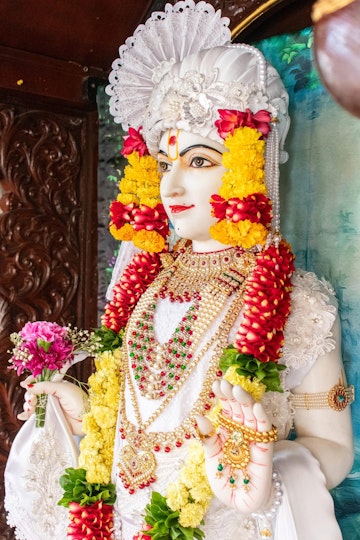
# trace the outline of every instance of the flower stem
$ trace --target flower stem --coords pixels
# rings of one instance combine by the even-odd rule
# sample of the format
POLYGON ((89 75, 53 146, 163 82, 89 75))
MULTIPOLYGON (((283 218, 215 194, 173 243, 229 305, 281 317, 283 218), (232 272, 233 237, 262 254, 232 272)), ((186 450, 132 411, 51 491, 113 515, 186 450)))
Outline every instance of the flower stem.
POLYGON ((47 394, 41 394, 37 396, 37 403, 35 409, 35 426, 38 427, 44 427, 45 423, 46 410, 47 398, 47 394))

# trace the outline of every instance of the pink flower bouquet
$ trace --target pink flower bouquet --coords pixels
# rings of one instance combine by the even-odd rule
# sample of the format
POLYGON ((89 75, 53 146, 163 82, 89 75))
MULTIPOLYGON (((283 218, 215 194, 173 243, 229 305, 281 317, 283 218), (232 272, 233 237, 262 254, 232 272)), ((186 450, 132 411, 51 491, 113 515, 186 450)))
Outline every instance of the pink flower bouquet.
MULTIPOLYGON (((35 382, 51 380, 55 373, 65 373, 73 361, 75 352, 84 351, 94 354, 98 348, 96 334, 83 330, 72 329, 70 326, 64 327, 52 322, 43 321, 27 322, 20 332, 11 334, 10 338, 14 346, 9 361, 11 369, 15 369, 18 375, 28 371, 34 378, 35 382)), ((44 427, 45 418, 47 395, 39 395, 35 413, 37 427, 44 427)))

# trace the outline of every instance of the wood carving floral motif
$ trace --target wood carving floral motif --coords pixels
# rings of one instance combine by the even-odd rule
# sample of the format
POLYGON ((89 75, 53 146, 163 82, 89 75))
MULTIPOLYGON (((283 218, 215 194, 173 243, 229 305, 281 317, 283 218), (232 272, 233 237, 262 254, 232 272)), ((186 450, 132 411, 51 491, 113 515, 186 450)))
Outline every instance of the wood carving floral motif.
MULTIPOLYGON (((84 213, 81 199, 83 189, 81 156, 84 136, 84 119, 80 116, 70 116, 6 105, 0 106, 0 359, 0 397, 1 405, 0 434, 0 471, 2 475, 11 443, 19 427, 16 415, 22 408, 22 393, 16 373, 7 371, 8 336, 12 332, 19 331, 28 320, 42 320, 56 321, 62 324, 70 323, 79 324, 78 312, 80 308, 79 291, 83 261, 83 236, 85 225, 84 213)), ((12 538, 11 531, 6 531, 6 538, 12 538)))

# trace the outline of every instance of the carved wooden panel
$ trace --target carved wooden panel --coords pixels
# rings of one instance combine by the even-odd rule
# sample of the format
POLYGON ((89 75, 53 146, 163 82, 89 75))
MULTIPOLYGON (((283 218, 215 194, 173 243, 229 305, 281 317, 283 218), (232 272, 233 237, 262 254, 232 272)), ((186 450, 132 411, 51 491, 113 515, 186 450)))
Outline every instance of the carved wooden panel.
MULTIPOLYGON (((96 181, 91 177, 89 163, 86 159, 88 153, 87 144, 92 140, 88 136, 88 114, 66 114, 30 109, 24 106, 0 104, 0 360, 0 473, 2 477, 10 445, 20 425, 15 415, 21 411, 23 398, 18 378, 14 372, 7 369, 9 334, 20 329, 28 320, 46 320, 88 327, 96 325, 96 217, 94 197, 96 181), (88 296, 92 286, 92 299, 88 296)), ((3 508, 0 509, 0 538, 12 538, 12 533, 6 528, 3 508)), ((92 366, 86 363, 74 373, 80 378, 86 379, 92 366)), ((3 488, 0 498, 3 502, 3 488)))

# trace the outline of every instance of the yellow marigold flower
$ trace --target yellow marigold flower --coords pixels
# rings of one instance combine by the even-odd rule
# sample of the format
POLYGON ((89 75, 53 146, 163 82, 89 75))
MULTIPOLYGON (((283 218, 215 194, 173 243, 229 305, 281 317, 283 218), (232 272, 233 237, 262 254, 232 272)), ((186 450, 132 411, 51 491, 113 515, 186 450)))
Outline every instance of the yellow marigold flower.
MULTIPOLYGON (((265 141, 261 139, 262 135, 258 130, 252 128, 246 127, 241 128, 243 129, 236 129, 233 135, 229 134, 225 140, 224 145, 230 152, 234 152, 234 156, 239 155, 244 155, 244 147, 248 147, 254 146, 257 148, 262 148, 263 151, 265 147, 265 141)), ((245 148, 245 153, 249 149, 245 148)))
POLYGON ((121 192, 121 193, 128 194, 132 194, 136 195, 137 193, 138 186, 136 181, 132 180, 130 180, 125 176, 126 177, 122 178, 119 184, 119 188, 121 192))
POLYGON ((106 469, 106 468, 103 464, 99 463, 91 469, 87 470, 86 478, 88 482, 93 483, 99 483, 108 484, 111 480, 110 476, 106 469))
POLYGON ((242 376, 236 373, 236 366, 230 366, 223 378, 233 385, 238 385, 242 387, 246 391, 257 401, 261 400, 266 390, 266 386, 257 379, 251 380, 251 378, 249 377, 242 376))
POLYGON ((155 208, 161 201, 160 197, 156 198, 153 198, 145 196, 141 198, 141 204, 143 204, 149 207, 150 208, 155 208))
POLYGON ((180 510, 179 523, 184 527, 192 527, 194 528, 199 526, 203 518, 204 514, 204 510, 203 506, 197 503, 188 503, 180 510))
POLYGON ((101 384, 98 377, 94 374, 93 374, 89 376, 88 382, 89 388, 93 390, 95 393, 99 393, 102 391, 101 384))
POLYGON ((99 432, 88 433, 80 442, 80 449, 85 448, 89 451, 90 448, 94 454, 98 452, 101 448, 102 444, 102 438, 100 430, 99 432))
POLYGON ((111 234, 112 234, 115 239, 123 241, 129 241, 133 239, 135 232, 132 226, 128 223, 124 224, 120 229, 116 229, 115 225, 111 225, 109 229, 111 234))
POLYGON ((161 202, 160 195, 160 191, 158 186, 148 185, 142 185, 144 186, 139 186, 138 189, 137 194, 140 200, 141 204, 147 204, 145 201, 148 199, 157 201, 155 205, 161 202))
POLYGON ((90 431, 94 432, 99 431, 99 427, 92 413, 86 413, 83 417, 83 428, 86 433, 90 432, 90 431))
POLYGON ((261 193, 266 195, 267 191, 266 186, 264 181, 265 177, 264 171, 261 169, 251 169, 247 167, 240 172, 236 171, 226 171, 222 178, 223 182, 219 190, 219 195, 226 199, 229 199, 233 197, 243 198, 253 193, 261 193))
POLYGON ((204 453, 203 445, 199 442, 195 440, 189 444, 187 459, 188 464, 189 463, 193 463, 191 462, 196 461, 198 463, 204 463, 205 458, 204 453))
POLYGON ((265 226, 259 223, 253 223, 248 220, 240 221, 237 223, 229 222, 225 220, 221 220, 210 228, 210 236, 224 244, 231 245, 237 245, 242 247, 245 249, 249 249, 258 244, 263 245, 265 244, 268 232, 265 226))
POLYGON ((140 230, 135 233, 133 239, 132 239, 135 246, 141 249, 151 253, 158 253, 162 251, 165 246, 165 240, 160 234, 155 231, 140 230))
POLYGON ((102 428, 108 428, 116 425, 116 414, 114 414, 114 410, 106 406, 102 405, 103 406, 99 405, 91 408, 95 419, 98 425, 102 428))
POLYGON ((213 495, 211 490, 208 484, 203 482, 196 485, 192 488, 190 490, 190 494, 192 498, 195 502, 199 503, 202 505, 210 503, 211 500, 213 495))
POLYGON ((139 199, 136 195, 132 194, 124 193, 119 193, 117 196, 117 200, 123 204, 126 205, 133 203, 135 203, 137 206, 139 203, 139 199))
POLYGON ((236 224, 229 222, 225 220, 222 220, 210 227, 210 233, 211 237, 217 240, 226 245, 240 245, 239 239, 236 228, 236 224))
POLYGON ((180 482, 174 482, 168 486, 166 494, 166 498, 168 506, 174 511, 178 511, 182 507, 187 504, 189 495, 188 491, 184 485, 180 482))

